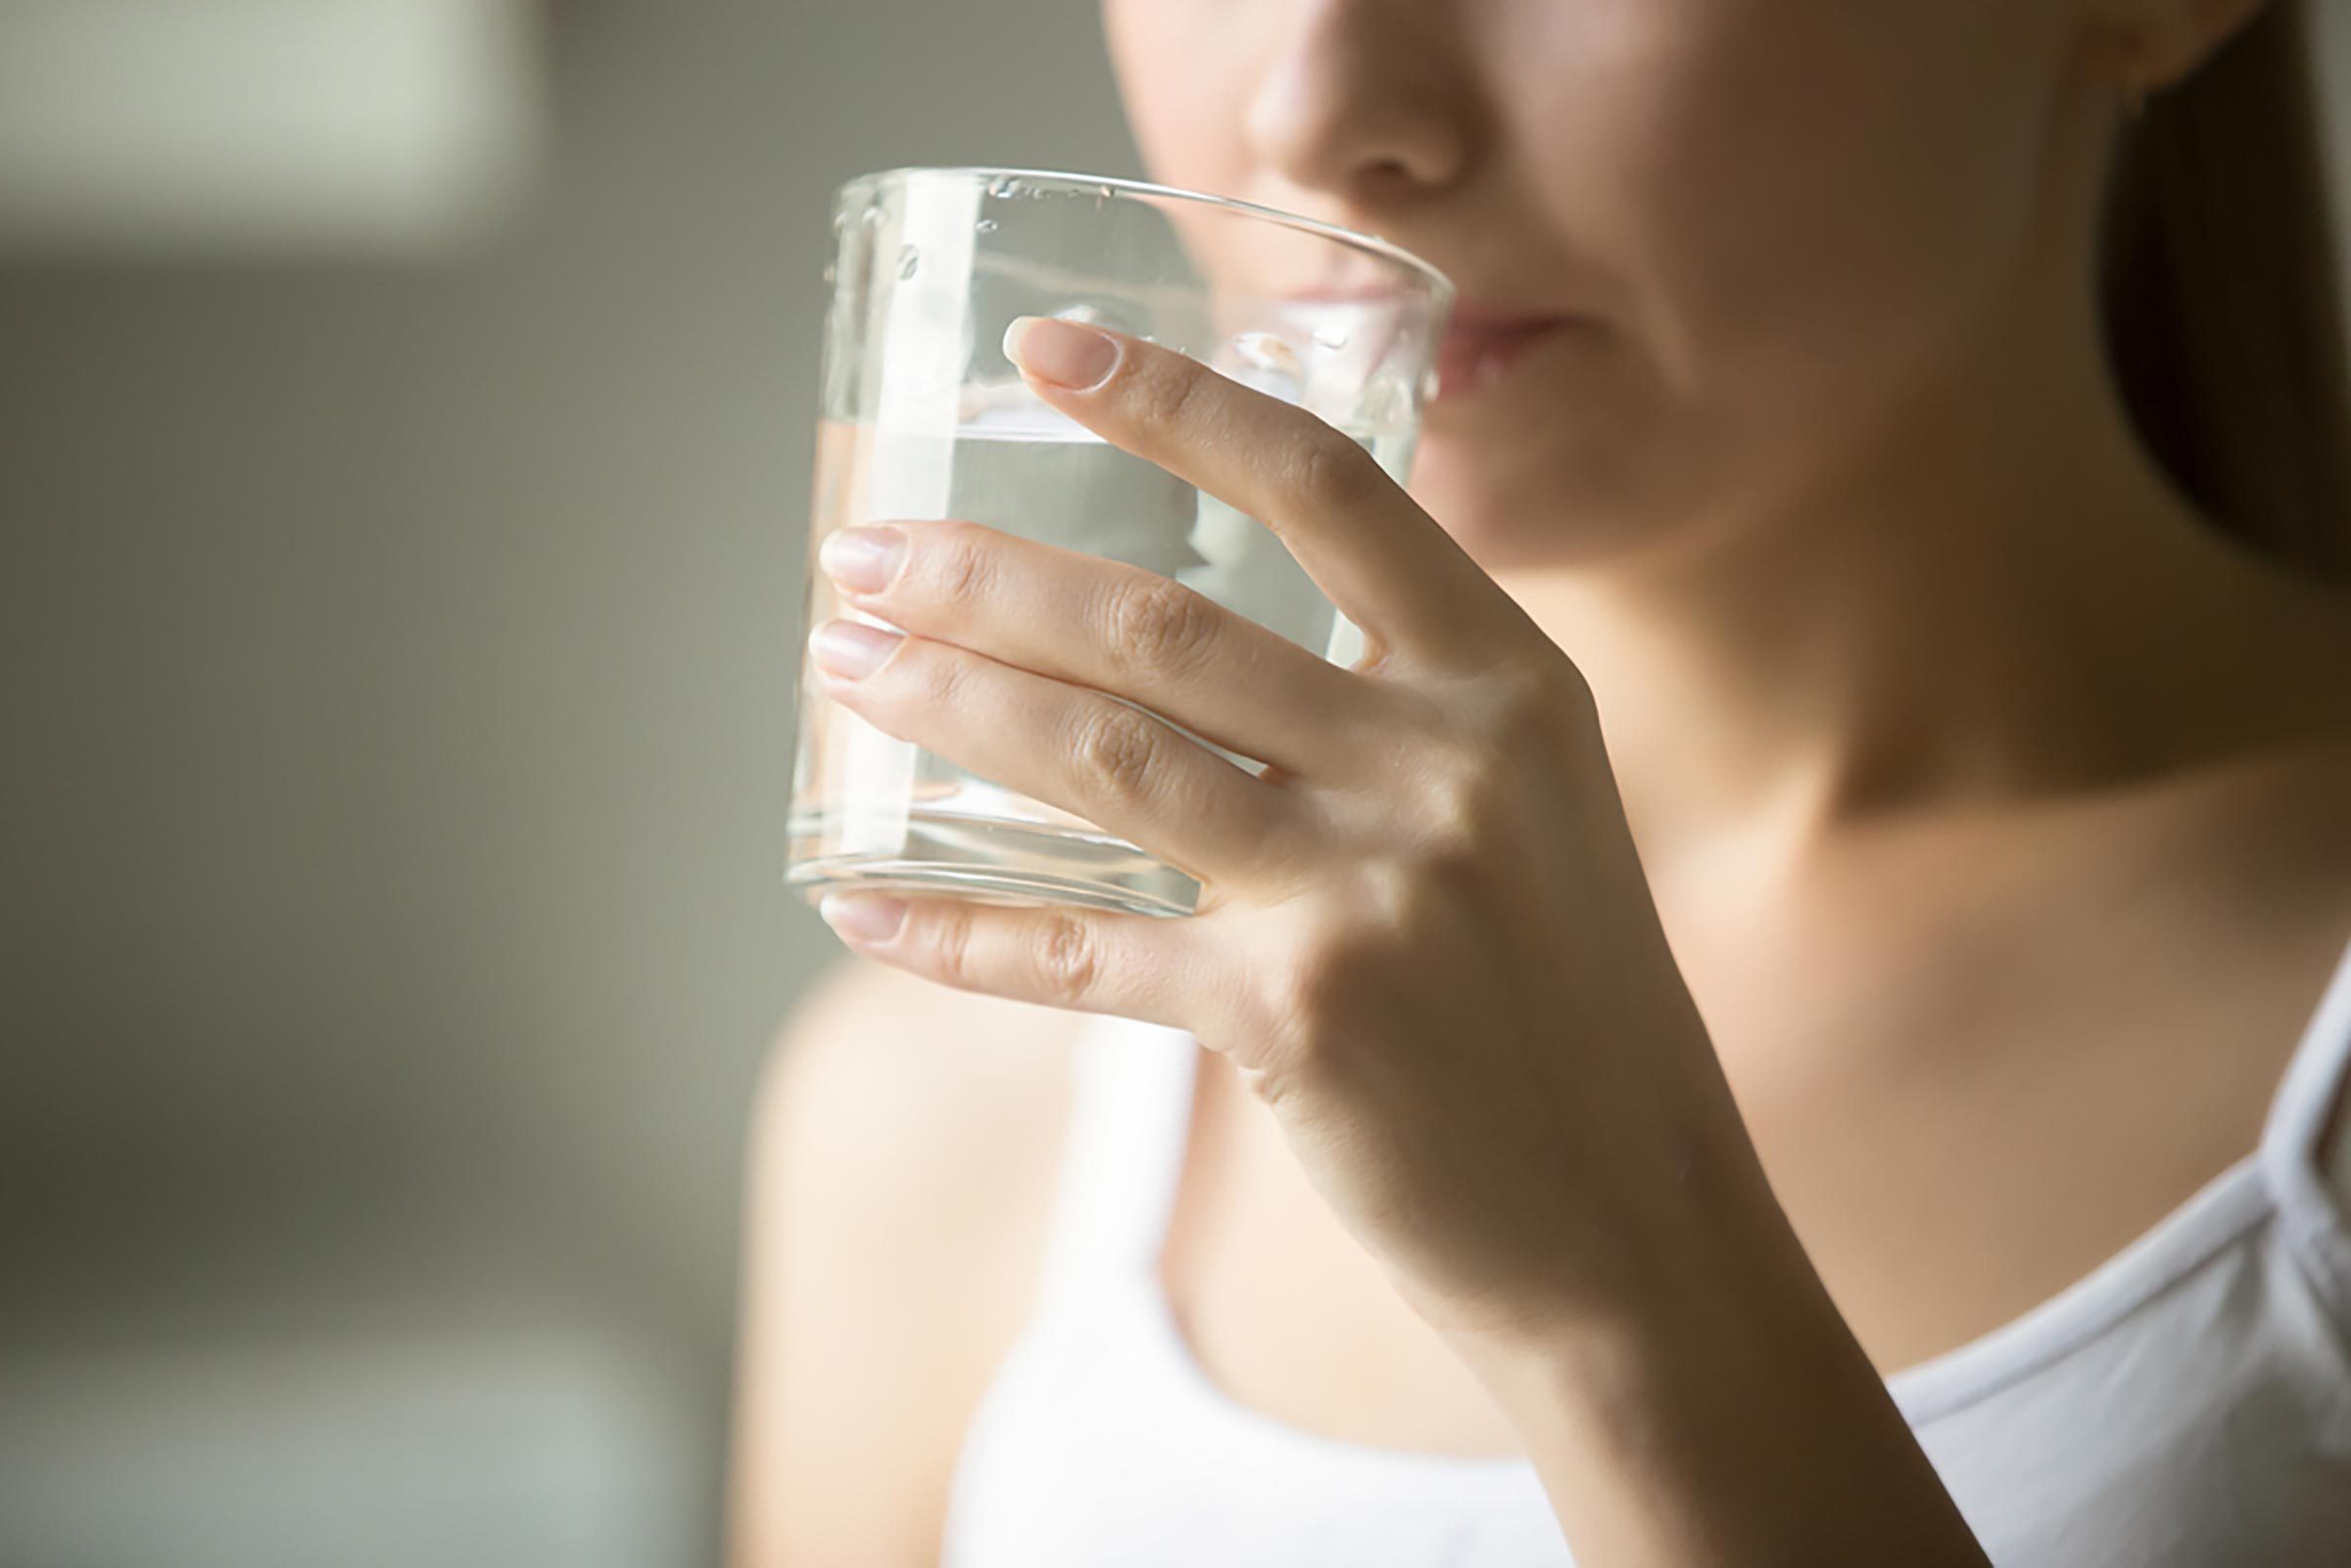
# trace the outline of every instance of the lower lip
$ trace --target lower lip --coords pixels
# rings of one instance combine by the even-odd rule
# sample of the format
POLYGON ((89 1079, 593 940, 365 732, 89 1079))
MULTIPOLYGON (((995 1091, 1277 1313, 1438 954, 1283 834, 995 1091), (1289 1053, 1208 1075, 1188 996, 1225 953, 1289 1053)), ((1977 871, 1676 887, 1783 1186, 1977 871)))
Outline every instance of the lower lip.
POLYGON ((1466 400, 1491 382, 1530 347, 1548 338, 1567 323, 1559 319, 1505 329, 1450 330, 1438 347, 1436 402, 1453 403, 1466 400))

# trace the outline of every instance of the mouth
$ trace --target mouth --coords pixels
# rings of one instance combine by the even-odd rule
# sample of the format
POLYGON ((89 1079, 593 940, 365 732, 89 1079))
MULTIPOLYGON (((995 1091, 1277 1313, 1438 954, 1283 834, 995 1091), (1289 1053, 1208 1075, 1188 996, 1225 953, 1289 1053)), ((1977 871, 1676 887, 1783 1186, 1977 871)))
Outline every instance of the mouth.
POLYGON ((1460 403, 1487 387, 1526 351, 1579 319, 1570 314, 1502 313, 1457 308, 1438 349, 1436 403, 1460 403))
MULTIPOLYGON (((1464 403, 1491 383, 1526 351, 1563 329, 1592 324, 1593 318, 1574 311, 1514 309, 1468 300, 1457 300, 1448 319, 1448 329, 1439 344, 1435 361, 1436 387, 1431 404, 1464 403)), ((1392 298, 1392 291, 1376 286, 1357 289, 1329 288, 1307 291, 1291 297, 1299 304, 1352 303, 1392 298)))

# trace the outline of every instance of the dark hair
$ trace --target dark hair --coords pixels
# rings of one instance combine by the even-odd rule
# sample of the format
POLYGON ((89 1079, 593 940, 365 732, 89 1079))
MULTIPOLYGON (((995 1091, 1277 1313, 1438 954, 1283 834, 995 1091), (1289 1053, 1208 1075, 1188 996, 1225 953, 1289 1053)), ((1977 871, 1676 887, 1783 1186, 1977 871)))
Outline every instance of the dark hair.
POLYGON ((2106 341, 2130 414, 2165 469, 2209 515, 2258 551, 2336 582, 2351 582, 2351 362, 2339 291, 2330 185, 2307 17, 2299 0, 2273 0, 2185 80, 2155 96, 2122 129, 2106 193, 2101 266, 2106 341))

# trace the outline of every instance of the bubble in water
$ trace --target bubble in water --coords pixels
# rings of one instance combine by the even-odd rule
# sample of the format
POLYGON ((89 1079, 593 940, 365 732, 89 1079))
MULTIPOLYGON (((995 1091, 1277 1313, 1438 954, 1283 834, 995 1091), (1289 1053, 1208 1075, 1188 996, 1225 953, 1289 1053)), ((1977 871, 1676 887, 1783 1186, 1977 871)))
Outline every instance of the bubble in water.
POLYGON ((1096 193, 1099 200, 1106 201, 1113 200, 1114 190, 1111 185, 1104 183, 1096 185, 1096 193))
POLYGON ((834 213, 832 218, 832 232, 837 237, 842 233, 846 225, 846 212, 837 209, 834 213))
POLYGON ((1023 189, 1023 183, 1019 178, 1008 176, 998 176, 990 181, 986 189, 989 196, 999 199, 1011 199, 1020 195, 1023 189))
POLYGON ((1342 327, 1325 326, 1316 329, 1312 335, 1312 341, 1320 348, 1334 353, 1345 349, 1350 340, 1350 334, 1342 327))
POLYGON ((829 285, 834 284, 837 279, 837 263, 828 261, 823 270, 823 281, 829 285))
POLYGON ((1106 312, 1099 307, 1089 303, 1079 303, 1053 312, 1056 318, 1090 325, 1098 325, 1106 322, 1106 312))
POLYGON ((1232 341, 1232 348, 1246 365, 1256 369, 1271 371, 1287 376, 1297 376, 1300 370, 1300 358, 1295 349, 1285 340, 1273 333, 1259 331, 1239 333, 1232 341))
POLYGON ((1424 403, 1434 401, 1439 391, 1439 372, 1432 366, 1423 372, 1419 380, 1417 389, 1419 400, 1424 403))
POLYGON ((880 226, 883 220, 883 210, 878 206, 868 206, 861 214, 861 226, 871 229, 880 226))
POLYGON ((920 254, 918 248, 910 244, 903 247, 899 255, 897 276, 902 281, 911 280, 916 276, 920 263, 920 254))
POLYGON ((996 232, 999 226, 996 220, 989 218, 983 218, 978 220, 975 226, 977 232, 984 234, 996 232))

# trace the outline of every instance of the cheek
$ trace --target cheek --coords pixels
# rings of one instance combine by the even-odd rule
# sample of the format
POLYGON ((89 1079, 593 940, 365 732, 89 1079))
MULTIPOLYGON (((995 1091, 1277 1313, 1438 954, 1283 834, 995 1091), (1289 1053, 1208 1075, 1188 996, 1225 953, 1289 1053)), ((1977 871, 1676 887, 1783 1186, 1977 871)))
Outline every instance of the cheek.
POLYGON ((2058 11, 2035 0, 1669 0, 1645 9, 1601 5, 1615 21, 1606 37, 1570 54, 1581 87, 1513 95, 1543 119, 1523 129, 1526 147, 1551 150, 1546 181, 1560 232, 1583 241, 1669 398, 1743 420, 1814 421, 1832 406, 1876 400, 1979 329, 2030 243, 2041 165, 2046 78, 2037 62, 2053 33, 2022 13, 2058 11))
POLYGON ((1148 179, 1184 188, 1235 192, 1248 189, 1251 169, 1243 133, 1251 76, 1246 43, 1249 0, 1104 0, 1103 18, 1106 42, 1120 96, 1148 179))

